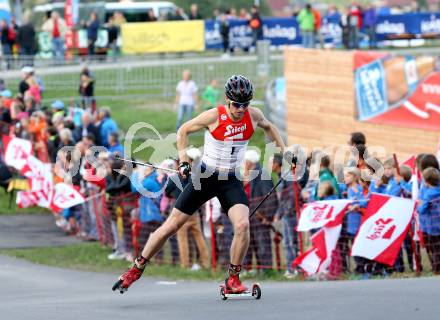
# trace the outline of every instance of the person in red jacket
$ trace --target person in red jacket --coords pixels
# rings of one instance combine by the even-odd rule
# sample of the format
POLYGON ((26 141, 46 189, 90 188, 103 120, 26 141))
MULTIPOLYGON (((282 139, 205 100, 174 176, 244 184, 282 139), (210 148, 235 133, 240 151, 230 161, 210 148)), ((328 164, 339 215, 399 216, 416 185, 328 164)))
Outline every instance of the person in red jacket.
POLYGON ((312 7, 312 11, 314 18, 314 30, 315 40, 316 38, 319 42, 321 48, 322 48, 324 44, 323 42, 323 38, 320 31, 321 27, 321 16, 320 12, 316 9, 312 7))

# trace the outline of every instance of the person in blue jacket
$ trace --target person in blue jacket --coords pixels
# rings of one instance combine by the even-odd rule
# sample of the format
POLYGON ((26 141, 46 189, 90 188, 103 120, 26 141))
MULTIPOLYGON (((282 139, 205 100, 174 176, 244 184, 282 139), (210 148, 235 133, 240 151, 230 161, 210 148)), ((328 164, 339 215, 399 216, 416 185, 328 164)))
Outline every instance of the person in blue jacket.
POLYGON ((440 174, 438 169, 431 167, 424 170, 422 174, 424 188, 420 190, 417 212, 418 210, 419 216, 420 228, 423 234, 423 238, 425 243, 427 252, 432 266, 433 273, 440 274, 440 174))
MULTIPOLYGON (((142 224, 139 240, 139 243, 145 243, 148 239, 151 233, 153 233, 163 223, 164 219, 160 212, 160 204, 162 187, 158 180, 157 172, 151 167, 145 166, 142 171, 133 173, 131 180, 131 187, 133 192, 137 192, 141 194, 139 202, 139 217, 142 224)), ((157 257, 159 260, 163 260, 163 252, 160 252, 157 257)))
MULTIPOLYGON (((345 246, 342 247, 343 251, 341 252, 344 259, 348 259, 342 264, 348 268, 344 271, 349 271, 349 250, 352 245, 361 225, 362 209, 366 208, 369 199, 364 194, 363 189, 359 182, 360 172, 358 168, 347 168, 344 173, 344 179, 346 186, 347 199, 355 200, 355 202, 348 206, 347 212, 343 226, 342 234, 343 236, 340 241, 345 240, 345 246)), ((363 274, 365 270, 365 259, 361 257, 354 257, 356 265, 354 272, 358 274, 363 274)))
POLYGON ((396 175, 395 165, 393 158, 388 158, 383 164, 384 171, 382 179, 378 179, 374 181, 370 184, 370 193, 379 193, 394 196, 400 197, 402 193, 402 188, 400 183, 401 181, 401 177, 396 175))
POLYGON ((111 117, 110 109, 105 107, 99 109, 98 114, 98 118, 100 122, 99 125, 100 141, 102 142, 103 146, 107 148, 110 147, 108 141, 109 135, 112 133, 117 133, 118 131, 118 127, 116 123, 111 117))
MULTIPOLYGON (((382 178, 371 182, 370 187, 370 193, 378 193, 398 197, 402 197, 404 189, 402 188, 401 183, 402 178, 396 172, 395 163, 394 159, 391 157, 384 161, 383 166, 384 171, 382 178)), ((405 268, 403 260, 403 250, 401 249, 394 265, 394 267, 389 268, 376 262, 376 274, 384 273, 383 271, 385 270, 391 273, 392 271, 404 272, 405 268)))

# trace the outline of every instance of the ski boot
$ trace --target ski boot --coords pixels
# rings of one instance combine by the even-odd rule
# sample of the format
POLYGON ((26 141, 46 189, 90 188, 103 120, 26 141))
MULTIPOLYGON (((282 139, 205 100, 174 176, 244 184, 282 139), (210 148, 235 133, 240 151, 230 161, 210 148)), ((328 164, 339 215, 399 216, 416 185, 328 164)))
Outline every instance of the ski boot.
POLYGON ((146 265, 148 261, 148 260, 142 257, 142 256, 140 257, 135 259, 134 263, 130 269, 120 276, 117 282, 113 285, 112 290, 114 291, 118 290, 122 294, 126 291, 127 291, 130 286, 141 277, 146 265))
POLYGON ((239 274, 241 270, 241 265, 233 265, 231 264, 229 268, 228 275, 224 283, 225 284, 220 285, 220 296, 222 300, 226 300, 229 297, 253 297, 256 299, 261 299, 261 290, 259 284, 253 284, 252 290, 248 290, 248 288, 242 284, 239 278, 239 274))

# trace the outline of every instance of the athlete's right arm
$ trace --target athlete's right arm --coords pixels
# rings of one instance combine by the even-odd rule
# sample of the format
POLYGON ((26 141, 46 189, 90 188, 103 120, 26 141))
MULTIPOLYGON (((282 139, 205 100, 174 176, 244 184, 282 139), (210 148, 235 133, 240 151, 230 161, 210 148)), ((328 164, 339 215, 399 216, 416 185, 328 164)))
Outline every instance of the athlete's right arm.
POLYGON ((213 124, 217 121, 218 115, 218 110, 215 108, 203 112, 195 118, 185 123, 181 126, 177 132, 177 146, 179 158, 180 162, 187 162, 188 160, 186 153, 186 149, 188 145, 188 134, 199 131, 203 129, 209 128, 209 126, 213 124))

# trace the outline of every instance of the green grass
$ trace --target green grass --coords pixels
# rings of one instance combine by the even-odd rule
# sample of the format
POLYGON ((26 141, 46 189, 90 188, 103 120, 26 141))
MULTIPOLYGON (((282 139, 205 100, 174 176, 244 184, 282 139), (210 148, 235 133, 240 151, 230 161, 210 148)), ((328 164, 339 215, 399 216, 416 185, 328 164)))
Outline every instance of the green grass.
MULTIPOLYGON (((62 247, 52 247, 21 249, 12 249, 0 250, 0 254, 2 254, 26 260, 33 263, 77 270, 97 272, 109 272, 119 274, 126 270, 131 264, 126 261, 107 260, 107 256, 111 250, 96 243, 81 243, 79 244, 69 245, 62 247)), ((173 280, 189 279, 194 280, 214 280, 223 281, 226 271, 219 267, 217 271, 205 270, 201 270, 196 272, 167 264, 158 265, 153 259, 153 263, 146 268, 144 275, 151 277, 160 277, 173 280)), ((255 277, 246 277, 247 279, 268 280, 286 280, 278 273, 274 271, 255 277)))
MULTIPOLYGON (((96 243, 81 243, 59 247, 52 247, 21 249, 4 249, 0 250, 0 254, 14 257, 22 259, 38 264, 84 271, 101 272, 110 272, 118 275, 126 270, 130 265, 128 261, 108 260, 107 257, 111 250, 96 243)), ((153 263, 146 268, 144 276, 150 277, 163 278, 173 280, 210 280, 223 281, 225 274, 225 269, 219 266, 216 271, 208 270, 201 270, 196 272, 176 266, 168 264, 159 264, 153 259, 153 263)), ((247 275, 241 277, 246 280, 260 281, 264 280, 277 281, 288 281, 280 273, 274 270, 270 270, 253 276, 247 275)), ((394 273, 387 277, 387 279, 413 278, 416 276, 414 272, 406 272, 404 273, 394 273)), ((424 271, 419 276, 432 276, 428 264, 424 257, 423 261, 424 271)), ((351 274, 345 274, 340 277, 341 280, 359 280, 363 277, 351 274)), ((304 280, 303 276, 298 276, 292 281, 299 281, 304 280)), ((374 276, 370 279, 385 279, 381 276, 374 276)), ((307 280, 313 281, 319 279, 313 277, 307 280)))
POLYGON ((11 206, 9 206, 9 200, 10 196, 9 193, 7 194, 2 190, 0 190, 0 215, 11 215, 19 213, 22 214, 28 214, 41 213, 48 212, 48 210, 43 208, 37 207, 33 207, 22 209, 18 208, 15 202, 16 198, 15 194, 12 200, 11 206))

